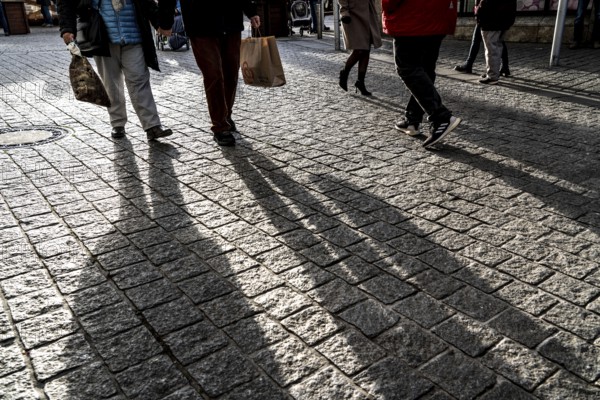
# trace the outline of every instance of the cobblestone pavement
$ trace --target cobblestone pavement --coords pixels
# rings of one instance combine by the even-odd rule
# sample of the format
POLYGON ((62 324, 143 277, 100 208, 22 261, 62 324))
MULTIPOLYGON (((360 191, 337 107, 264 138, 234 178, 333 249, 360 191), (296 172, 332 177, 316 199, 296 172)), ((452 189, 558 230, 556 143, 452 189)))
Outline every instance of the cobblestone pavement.
POLYGON ((392 128, 407 98, 387 50, 374 51, 367 81, 372 99, 339 90, 336 75, 347 54, 333 51, 331 39, 296 38, 278 41, 289 83, 282 88, 263 89, 241 86, 234 116, 241 133, 237 148, 219 148, 211 139, 200 76, 190 51, 159 52, 163 73, 152 73, 152 83, 164 124, 176 130, 171 139, 149 144, 132 110, 126 139, 112 141, 106 111, 74 100, 67 79, 68 54, 54 29, 33 28, 31 35, 0 38, 0 129, 38 126, 65 127, 69 133, 60 140, 30 148, 9 149, 0 153, 0 238, 0 398, 9 399, 379 399, 598 399, 600 395, 600 113, 600 50, 563 51, 562 67, 548 69, 550 45, 510 44, 513 77, 492 88, 471 82, 477 77, 452 74, 450 67, 463 59, 469 43, 448 40, 444 43, 437 82, 446 103, 465 122, 433 152, 422 149, 423 137, 407 138, 392 128))

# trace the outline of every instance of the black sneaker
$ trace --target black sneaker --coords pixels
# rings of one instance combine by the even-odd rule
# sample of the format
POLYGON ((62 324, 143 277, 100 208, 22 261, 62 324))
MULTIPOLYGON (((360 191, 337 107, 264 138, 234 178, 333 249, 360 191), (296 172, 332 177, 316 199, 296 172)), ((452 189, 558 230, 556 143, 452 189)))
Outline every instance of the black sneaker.
POLYGON ((500 71, 500 75, 502 76, 502 75, 506 77, 510 77, 511 75, 510 69, 507 67, 502 67, 500 71))
POLYGON ((213 138, 218 145, 223 146, 234 146, 236 141, 231 131, 225 131, 223 132, 213 133, 213 138))
POLYGON ((159 138, 170 136, 173 133, 171 129, 163 129, 163 127, 159 125, 148 129, 146 131, 148 141, 149 140, 155 140, 159 138))
POLYGON ((431 136, 422 144, 426 148, 435 144, 442 140, 446 136, 451 132, 460 124, 461 120, 460 118, 452 116, 448 121, 441 122, 437 122, 432 123, 431 128, 431 136))
POLYGON ((409 121, 406 117, 402 117, 400 120, 395 123, 395 129, 396 129, 410 136, 414 136, 419 135, 419 127, 420 123, 418 122, 413 122, 409 121))
POLYGON ((454 68, 454 70, 459 71, 457 72, 468 73, 468 74, 472 73, 472 66, 466 63, 458 65, 457 64, 454 68))
POLYGON ((114 138, 121 138, 125 136, 126 134, 125 128, 123 127, 113 127, 111 133, 111 137, 114 138))

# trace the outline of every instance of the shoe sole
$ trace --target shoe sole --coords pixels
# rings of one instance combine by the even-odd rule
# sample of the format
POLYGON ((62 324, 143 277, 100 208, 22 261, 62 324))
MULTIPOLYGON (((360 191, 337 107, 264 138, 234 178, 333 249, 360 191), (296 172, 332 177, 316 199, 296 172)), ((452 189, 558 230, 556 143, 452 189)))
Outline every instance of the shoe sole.
POLYGON ((497 85, 499 82, 499 80, 493 80, 485 82, 480 81, 481 84, 488 85, 497 85))
POLYGON ((434 145, 438 143, 454 130, 457 126, 461 123, 462 119, 456 116, 454 122, 450 125, 448 127, 437 140, 430 142, 423 146, 427 148, 434 145))
POLYGON ((395 129, 409 136, 416 136, 420 134, 420 132, 417 128, 417 130, 405 128, 401 128, 397 126, 395 126, 395 129))

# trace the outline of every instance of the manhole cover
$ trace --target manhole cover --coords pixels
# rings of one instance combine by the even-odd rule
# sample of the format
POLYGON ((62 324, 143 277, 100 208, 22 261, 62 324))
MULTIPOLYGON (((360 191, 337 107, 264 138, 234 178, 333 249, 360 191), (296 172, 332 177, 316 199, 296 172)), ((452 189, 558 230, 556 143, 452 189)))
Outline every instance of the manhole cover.
POLYGON ((9 128, 0 129, 0 149, 27 147, 48 143, 59 139, 66 135, 67 131, 66 129, 54 126, 27 126, 29 127, 9 128))

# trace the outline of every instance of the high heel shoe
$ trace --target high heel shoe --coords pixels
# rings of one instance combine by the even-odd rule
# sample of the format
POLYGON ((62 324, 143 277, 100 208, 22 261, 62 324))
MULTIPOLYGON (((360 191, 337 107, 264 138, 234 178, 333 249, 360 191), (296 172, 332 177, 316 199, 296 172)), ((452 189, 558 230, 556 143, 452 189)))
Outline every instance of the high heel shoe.
POLYGON ((348 81, 349 71, 346 71, 345 69, 341 69, 339 75, 339 85, 344 91, 348 91, 348 81))
POLYGON ((355 92, 360 91, 361 94, 365 96, 370 96, 373 94, 367 90, 365 86, 364 81, 356 81, 354 86, 356 87, 355 92))

